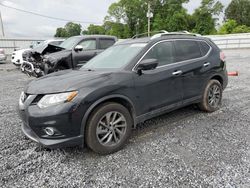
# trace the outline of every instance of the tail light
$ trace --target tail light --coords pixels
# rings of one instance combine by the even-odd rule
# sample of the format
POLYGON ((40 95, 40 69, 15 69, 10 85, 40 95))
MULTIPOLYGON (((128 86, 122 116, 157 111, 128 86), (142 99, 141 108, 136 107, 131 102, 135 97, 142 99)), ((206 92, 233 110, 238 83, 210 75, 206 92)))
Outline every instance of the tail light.
POLYGON ((226 56, 225 56, 224 52, 221 51, 220 53, 220 57, 221 61, 225 61, 226 56))

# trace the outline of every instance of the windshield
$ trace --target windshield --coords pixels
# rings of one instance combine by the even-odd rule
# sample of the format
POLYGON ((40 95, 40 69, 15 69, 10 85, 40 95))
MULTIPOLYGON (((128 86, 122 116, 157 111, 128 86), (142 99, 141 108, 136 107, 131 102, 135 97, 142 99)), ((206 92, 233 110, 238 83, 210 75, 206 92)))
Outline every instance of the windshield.
POLYGON ((71 50, 75 46, 79 39, 76 37, 72 37, 65 40, 65 41, 60 44, 60 47, 71 50))
POLYGON ((133 44, 117 45, 109 48, 97 56, 92 59, 86 64, 81 68, 84 69, 118 69, 123 67, 129 63, 146 45, 146 43, 140 43, 136 44, 133 44))

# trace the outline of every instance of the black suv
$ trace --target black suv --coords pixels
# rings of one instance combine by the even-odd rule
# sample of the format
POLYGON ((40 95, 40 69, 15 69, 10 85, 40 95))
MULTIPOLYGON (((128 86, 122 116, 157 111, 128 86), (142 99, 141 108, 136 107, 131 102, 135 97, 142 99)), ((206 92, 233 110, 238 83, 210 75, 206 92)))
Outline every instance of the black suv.
POLYGON ((129 136, 132 128, 141 122, 159 115, 190 104, 198 104, 201 110, 208 112, 214 112, 220 108, 222 99, 222 93, 228 82, 226 67, 223 53, 209 38, 194 36, 190 34, 169 33, 157 35, 151 38, 132 39, 116 44, 91 60, 79 70, 70 70, 58 72, 45 76, 30 83, 22 93, 19 102, 20 115, 23 121, 22 130, 29 138, 47 147, 54 147, 85 144, 94 151, 101 154, 107 154, 120 150, 129 136))

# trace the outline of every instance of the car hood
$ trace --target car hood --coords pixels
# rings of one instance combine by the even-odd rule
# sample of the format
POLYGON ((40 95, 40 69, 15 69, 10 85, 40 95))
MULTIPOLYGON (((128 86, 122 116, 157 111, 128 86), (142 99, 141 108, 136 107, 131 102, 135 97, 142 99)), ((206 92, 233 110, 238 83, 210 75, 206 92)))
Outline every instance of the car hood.
POLYGON ((70 54, 71 56, 72 50, 68 50, 64 49, 64 50, 52 53, 49 54, 44 56, 44 58, 50 61, 57 60, 59 60, 65 57, 68 57, 70 54))
POLYGON ((69 91, 78 90, 81 88, 86 87, 91 87, 94 85, 103 83, 111 73, 110 71, 98 71, 76 70, 67 70, 65 71, 61 71, 51 74, 44 76, 29 83, 25 89, 25 93, 34 94, 42 94, 57 93, 69 91))
POLYGON ((27 49, 23 49, 12 52, 15 53, 16 55, 19 54, 23 54, 23 52, 30 51, 32 49, 28 48, 27 49))
POLYGON ((60 51, 65 50, 64 48, 57 46, 55 46, 50 44, 47 44, 40 46, 33 49, 36 53, 38 53, 42 55, 49 53, 52 53, 60 51))

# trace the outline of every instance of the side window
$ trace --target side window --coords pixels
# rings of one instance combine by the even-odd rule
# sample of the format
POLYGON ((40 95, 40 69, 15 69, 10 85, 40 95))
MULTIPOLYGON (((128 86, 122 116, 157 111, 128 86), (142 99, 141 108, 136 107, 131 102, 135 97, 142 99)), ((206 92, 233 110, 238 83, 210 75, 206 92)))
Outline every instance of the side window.
POLYGON ((195 41, 187 40, 177 40, 175 41, 176 55, 176 59, 179 63, 179 61, 183 61, 197 58, 201 57, 201 52, 200 50, 199 43, 195 41))
POLYGON ((91 39, 89 40, 85 40, 80 42, 78 45, 81 45, 83 48, 83 50, 95 50, 96 48, 96 40, 95 39, 91 39))
POLYGON ((100 47, 100 49, 106 49, 113 45, 115 42, 114 40, 110 39, 99 39, 100 47))
POLYGON ((206 42, 200 41, 199 44, 200 42, 200 47, 202 55, 203 56, 204 56, 209 52, 210 48, 210 47, 206 42))
POLYGON ((157 59, 158 61, 158 67, 161 66, 169 64, 174 63, 174 49, 172 43, 173 42, 161 42, 153 47, 146 55, 143 59, 157 59))

